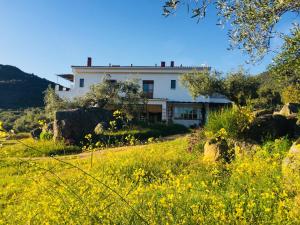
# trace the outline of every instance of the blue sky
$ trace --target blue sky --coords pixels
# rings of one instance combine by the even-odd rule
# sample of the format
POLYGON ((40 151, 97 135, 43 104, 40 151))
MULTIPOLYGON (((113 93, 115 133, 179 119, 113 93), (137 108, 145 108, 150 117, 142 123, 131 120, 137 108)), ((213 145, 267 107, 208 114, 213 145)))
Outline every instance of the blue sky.
MULTIPOLYGON (((197 24, 195 20, 189 18, 185 8, 172 17, 166 18, 161 15, 163 2, 158 0, 44 0, 0 0, 0 64, 15 65, 26 72, 33 73, 56 82, 55 74, 71 72, 70 65, 84 65, 88 56, 92 56, 94 65, 108 65, 108 63, 126 65, 153 65, 162 61, 169 61, 174 60, 175 64, 192 65, 208 64, 218 70, 225 72, 243 65, 253 74, 263 71, 271 61, 272 56, 268 55, 263 61, 254 66, 245 64, 246 56, 238 50, 232 51, 226 50, 229 44, 226 30, 221 29, 215 25, 217 21, 215 14, 211 12, 205 20, 197 24)), ((278 26, 279 30, 287 31, 295 16, 287 16, 278 26)), ((281 41, 273 40, 274 46, 278 46, 281 41)))

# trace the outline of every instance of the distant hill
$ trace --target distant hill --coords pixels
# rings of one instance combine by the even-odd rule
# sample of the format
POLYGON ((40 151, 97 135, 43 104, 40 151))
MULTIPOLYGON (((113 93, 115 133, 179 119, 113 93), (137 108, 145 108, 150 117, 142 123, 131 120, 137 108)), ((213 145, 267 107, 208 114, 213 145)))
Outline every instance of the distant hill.
POLYGON ((0 109, 13 109, 33 107, 40 107, 44 105, 43 100, 43 93, 47 88, 49 84, 54 88, 55 83, 52 82, 32 74, 26 73, 22 71, 16 67, 8 65, 0 65, 0 109))

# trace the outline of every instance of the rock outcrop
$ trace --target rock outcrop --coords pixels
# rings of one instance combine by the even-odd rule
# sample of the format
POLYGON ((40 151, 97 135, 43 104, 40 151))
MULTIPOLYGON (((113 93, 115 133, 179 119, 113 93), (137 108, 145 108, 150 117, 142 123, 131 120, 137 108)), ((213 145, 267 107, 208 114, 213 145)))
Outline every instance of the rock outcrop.
POLYGON ((204 158, 203 158, 205 161, 212 162, 220 161, 229 162, 234 158, 234 152, 230 150, 228 145, 226 141, 224 140, 220 141, 216 141, 210 140, 211 141, 207 141, 204 146, 204 158))
POLYGON ((296 114, 300 112, 300 104, 296 103, 288 103, 284 105, 282 109, 278 112, 274 112, 275 115, 278 114, 289 117, 290 116, 296 116, 296 114))
POLYGON ((264 114, 266 115, 259 116, 254 119, 253 123, 252 123, 247 131, 245 131, 245 135, 246 139, 252 140, 257 142, 261 142, 265 140, 266 139, 271 138, 273 139, 285 136, 293 137, 291 138, 297 137, 298 134, 300 129, 299 125, 297 123, 297 118, 292 116, 288 117, 278 114, 264 114))
POLYGON ((286 187, 289 191, 293 191, 298 192, 299 195, 300 193, 300 139, 298 139, 298 141, 294 143, 292 147, 290 149, 286 157, 283 161, 282 166, 282 170, 284 178, 284 182, 286 187))
POLYGON ((95 128, 99 122, 106 124, 112 119, 112 112, 99 108, 89 108, 87 109, 76 109, 56 112, 53 130, 55 140, 62 139, 69 143, 74 144, 78 144, 84 137, 87 134, 93 133, 95 128))

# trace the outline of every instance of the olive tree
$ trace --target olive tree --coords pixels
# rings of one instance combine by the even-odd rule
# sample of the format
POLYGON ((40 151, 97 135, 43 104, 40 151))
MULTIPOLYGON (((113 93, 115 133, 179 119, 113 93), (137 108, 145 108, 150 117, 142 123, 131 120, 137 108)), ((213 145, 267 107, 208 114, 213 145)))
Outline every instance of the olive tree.
POLYGON ((247 52, 253 62, 263 57, 270 49, 270 41, 274 36, 278 34, 278 30, 276 30, 276 25, 285 14, 291 13, 295 13, 296 17, 299 17, 300 9, 300 0, 200 0, 164 0, 163 15, 168 16, 172 14, 183 6, 187 6, 188 10, 192 18, 196 18, 198 21, 206 16, 208 10, 211 6, 216 8, 218 19, 217 24, 223 26, 227 25, 230 27, 228 33, 230 41, 230 48, 239 48, 247 52))
POLYGON ((82 107, 87 107, 96 106, 102 108, 112 109, 116 110, 120 110, 125 113, 127 117, 131 118, 137 113, 144 109, 144 105, 147 100, 144 95, 137 80, 117 81, 113 82, 109 79, 105 78, 102 82, 91 86, 90 90, 87 94, 82 97, 76 99, 76 102, 82 107))
POLYGON ((72 103, 60 98, 55 92, 55 90, 49 85, 45 92, 44 93, 44 100, 46 117, 49 119, 53 119, 56 111, 65 109, 72 108, 73 104, 72 103))
POLYGON ((292 102, 296 103, 300 103, 300 29, 299 25, 295 25, 291 30, 291 35, 283 35, 284 40, 284 44, 282 45, 280 53, 274 58, 273 63, 269 67, 268 73, 270 73, 276 82, 276 85, 280 91, 282 99, 284 103, 292 102))
POLYGON ((224 77, 220 76, 222 74, 215 71, 205 70, 197 72, 184 74, 181 79, 182 85, 188 89, 192 96, 195 98, 201 95, 208 96, 212 95, 216 93, 222 94, 232 101, 238 105, 246 105, 247 101, 251 99, 257 98, 257 92, 259 85, 259 81, 254 77, 249 75, 244 69, 240 68, 239 70, 230 72, 224 77))

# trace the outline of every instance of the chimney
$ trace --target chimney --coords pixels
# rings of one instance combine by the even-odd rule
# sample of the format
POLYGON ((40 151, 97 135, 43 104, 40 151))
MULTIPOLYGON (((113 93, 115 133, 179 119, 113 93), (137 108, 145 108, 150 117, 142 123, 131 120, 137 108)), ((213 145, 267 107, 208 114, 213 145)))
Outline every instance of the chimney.
POLYGON ((165 67, 165 61, 161 61, 161 67, 165 67))
POLYGON ((170 66, 173 67, 174 67, 175 64, 174 61, 171 61, 170 66))
POLYGON ((87 67, 91 67, 92 65, 92 59, 93 58, 89 57, 87 59, 87 67))

